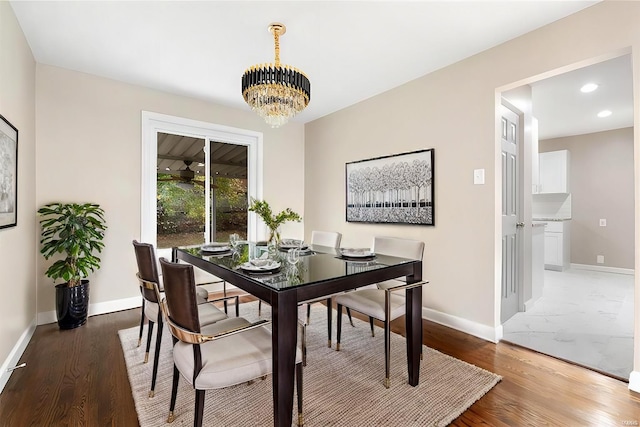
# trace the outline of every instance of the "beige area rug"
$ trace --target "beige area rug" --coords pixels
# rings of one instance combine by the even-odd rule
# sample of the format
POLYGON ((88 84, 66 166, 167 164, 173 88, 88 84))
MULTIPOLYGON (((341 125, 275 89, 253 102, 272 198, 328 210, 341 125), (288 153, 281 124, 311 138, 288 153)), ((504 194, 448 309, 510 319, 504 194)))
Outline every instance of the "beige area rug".
MULTIPOLYGON (((312 311, 312 321, 308 329, 308 363, 304 370, 304 417, 306 426, 446 426, 500 381, 502 377, 426 347, 421 365, 419 387, 407 385, 406 346, 403 336, 391 333, 391 389, 383 387, 384 371, 384 336, 382 328, 377 328, 375 339, 370 336, 368 323, 354 319, 355 329, 350 326, 345 315, 340 353, 327 347, 326 324, 326 307, 315 304, 312 311)), ((165 327, 155 397, 148 398, 153 363, 143 364, 145 346, 137 347, 138 327, 119 331, 139 421, 142 427, 166 426, 170 398, 172 373, 171 340, 165 327)), ((204 420, 206 426, 273 426, 271 377, 248 385, 244 384, 221 390, 211 390, 206 393, 204 420)), ((194 392, 185 379, 181 377, 173 426, 193 426, 194 392)), ((257 302, 241 304, 240 315, 250 320, 257 320, 257 302)), ((268 305, 261 315, 270 314, 268 305)))

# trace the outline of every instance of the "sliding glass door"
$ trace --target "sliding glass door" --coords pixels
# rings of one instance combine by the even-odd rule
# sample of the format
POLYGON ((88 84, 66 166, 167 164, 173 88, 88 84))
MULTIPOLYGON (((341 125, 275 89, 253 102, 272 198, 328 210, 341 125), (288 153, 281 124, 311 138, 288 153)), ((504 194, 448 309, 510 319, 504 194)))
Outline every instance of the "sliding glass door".
POLYGON ((159 132, 157 136, 157 161, 156 196, 157 248, 162 249, 177 246, 207 243, 213 241, 227 241, 229 234, 236 233, 247 239, 247 181, 248 171, 247 158, 248 150, 246 146, 181 135, 159 132))

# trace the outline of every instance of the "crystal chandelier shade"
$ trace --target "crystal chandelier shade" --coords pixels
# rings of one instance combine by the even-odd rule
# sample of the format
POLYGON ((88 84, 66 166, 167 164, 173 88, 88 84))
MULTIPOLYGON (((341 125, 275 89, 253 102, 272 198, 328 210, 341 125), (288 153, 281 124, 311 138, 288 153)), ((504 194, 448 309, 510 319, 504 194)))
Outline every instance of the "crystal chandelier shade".
POLYGON ((246 70, 242 77, 242 93, 247 104, 273 128, 282 126, 307 106, 310 100, 310 82, 304 73, 292 66, 280 64, 279 51, 279 36, 286 32, 286 27, 282 24, 274 23, 269 26, 269 31, 274 35, 275 53, 275 62, 271 63, 255 65, 246 70))

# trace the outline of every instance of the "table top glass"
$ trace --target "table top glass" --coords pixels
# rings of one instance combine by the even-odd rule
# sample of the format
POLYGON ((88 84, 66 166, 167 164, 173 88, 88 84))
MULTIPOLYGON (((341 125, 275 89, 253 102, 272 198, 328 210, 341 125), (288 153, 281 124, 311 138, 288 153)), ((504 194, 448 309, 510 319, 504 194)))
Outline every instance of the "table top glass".
POLYGON ((352 259, 344 259, 338 249, 315 245, 310 245, 308 250, 300 252, 299 262, 292 264, 287 261, 287 251, 272 249, 268 257, 273 260, 280 263, 280 267, 271 271, 252 272, 243 269, 251 259, 268 256, 262 254, 268 251, 268 247, 251 242, 240 242, 234 250, 224 253, 208 253, 201 250, 202 245, 183 247, 178 247, 179 250, 256 281, 275 289, 282 289, 311 284, 373 270, 382 269, 392 266, 414 262, 413 260, 377 254, 374 258, 352 259))

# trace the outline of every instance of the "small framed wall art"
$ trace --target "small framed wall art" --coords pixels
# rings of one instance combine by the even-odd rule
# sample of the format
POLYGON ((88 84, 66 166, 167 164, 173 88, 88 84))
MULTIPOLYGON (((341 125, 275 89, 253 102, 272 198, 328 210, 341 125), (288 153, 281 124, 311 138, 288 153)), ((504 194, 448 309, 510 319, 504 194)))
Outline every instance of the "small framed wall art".
POLYGON ((10 227, 16 226, 17 222, 17 182, 18 130, 0 114, 0 229, 10 227))

